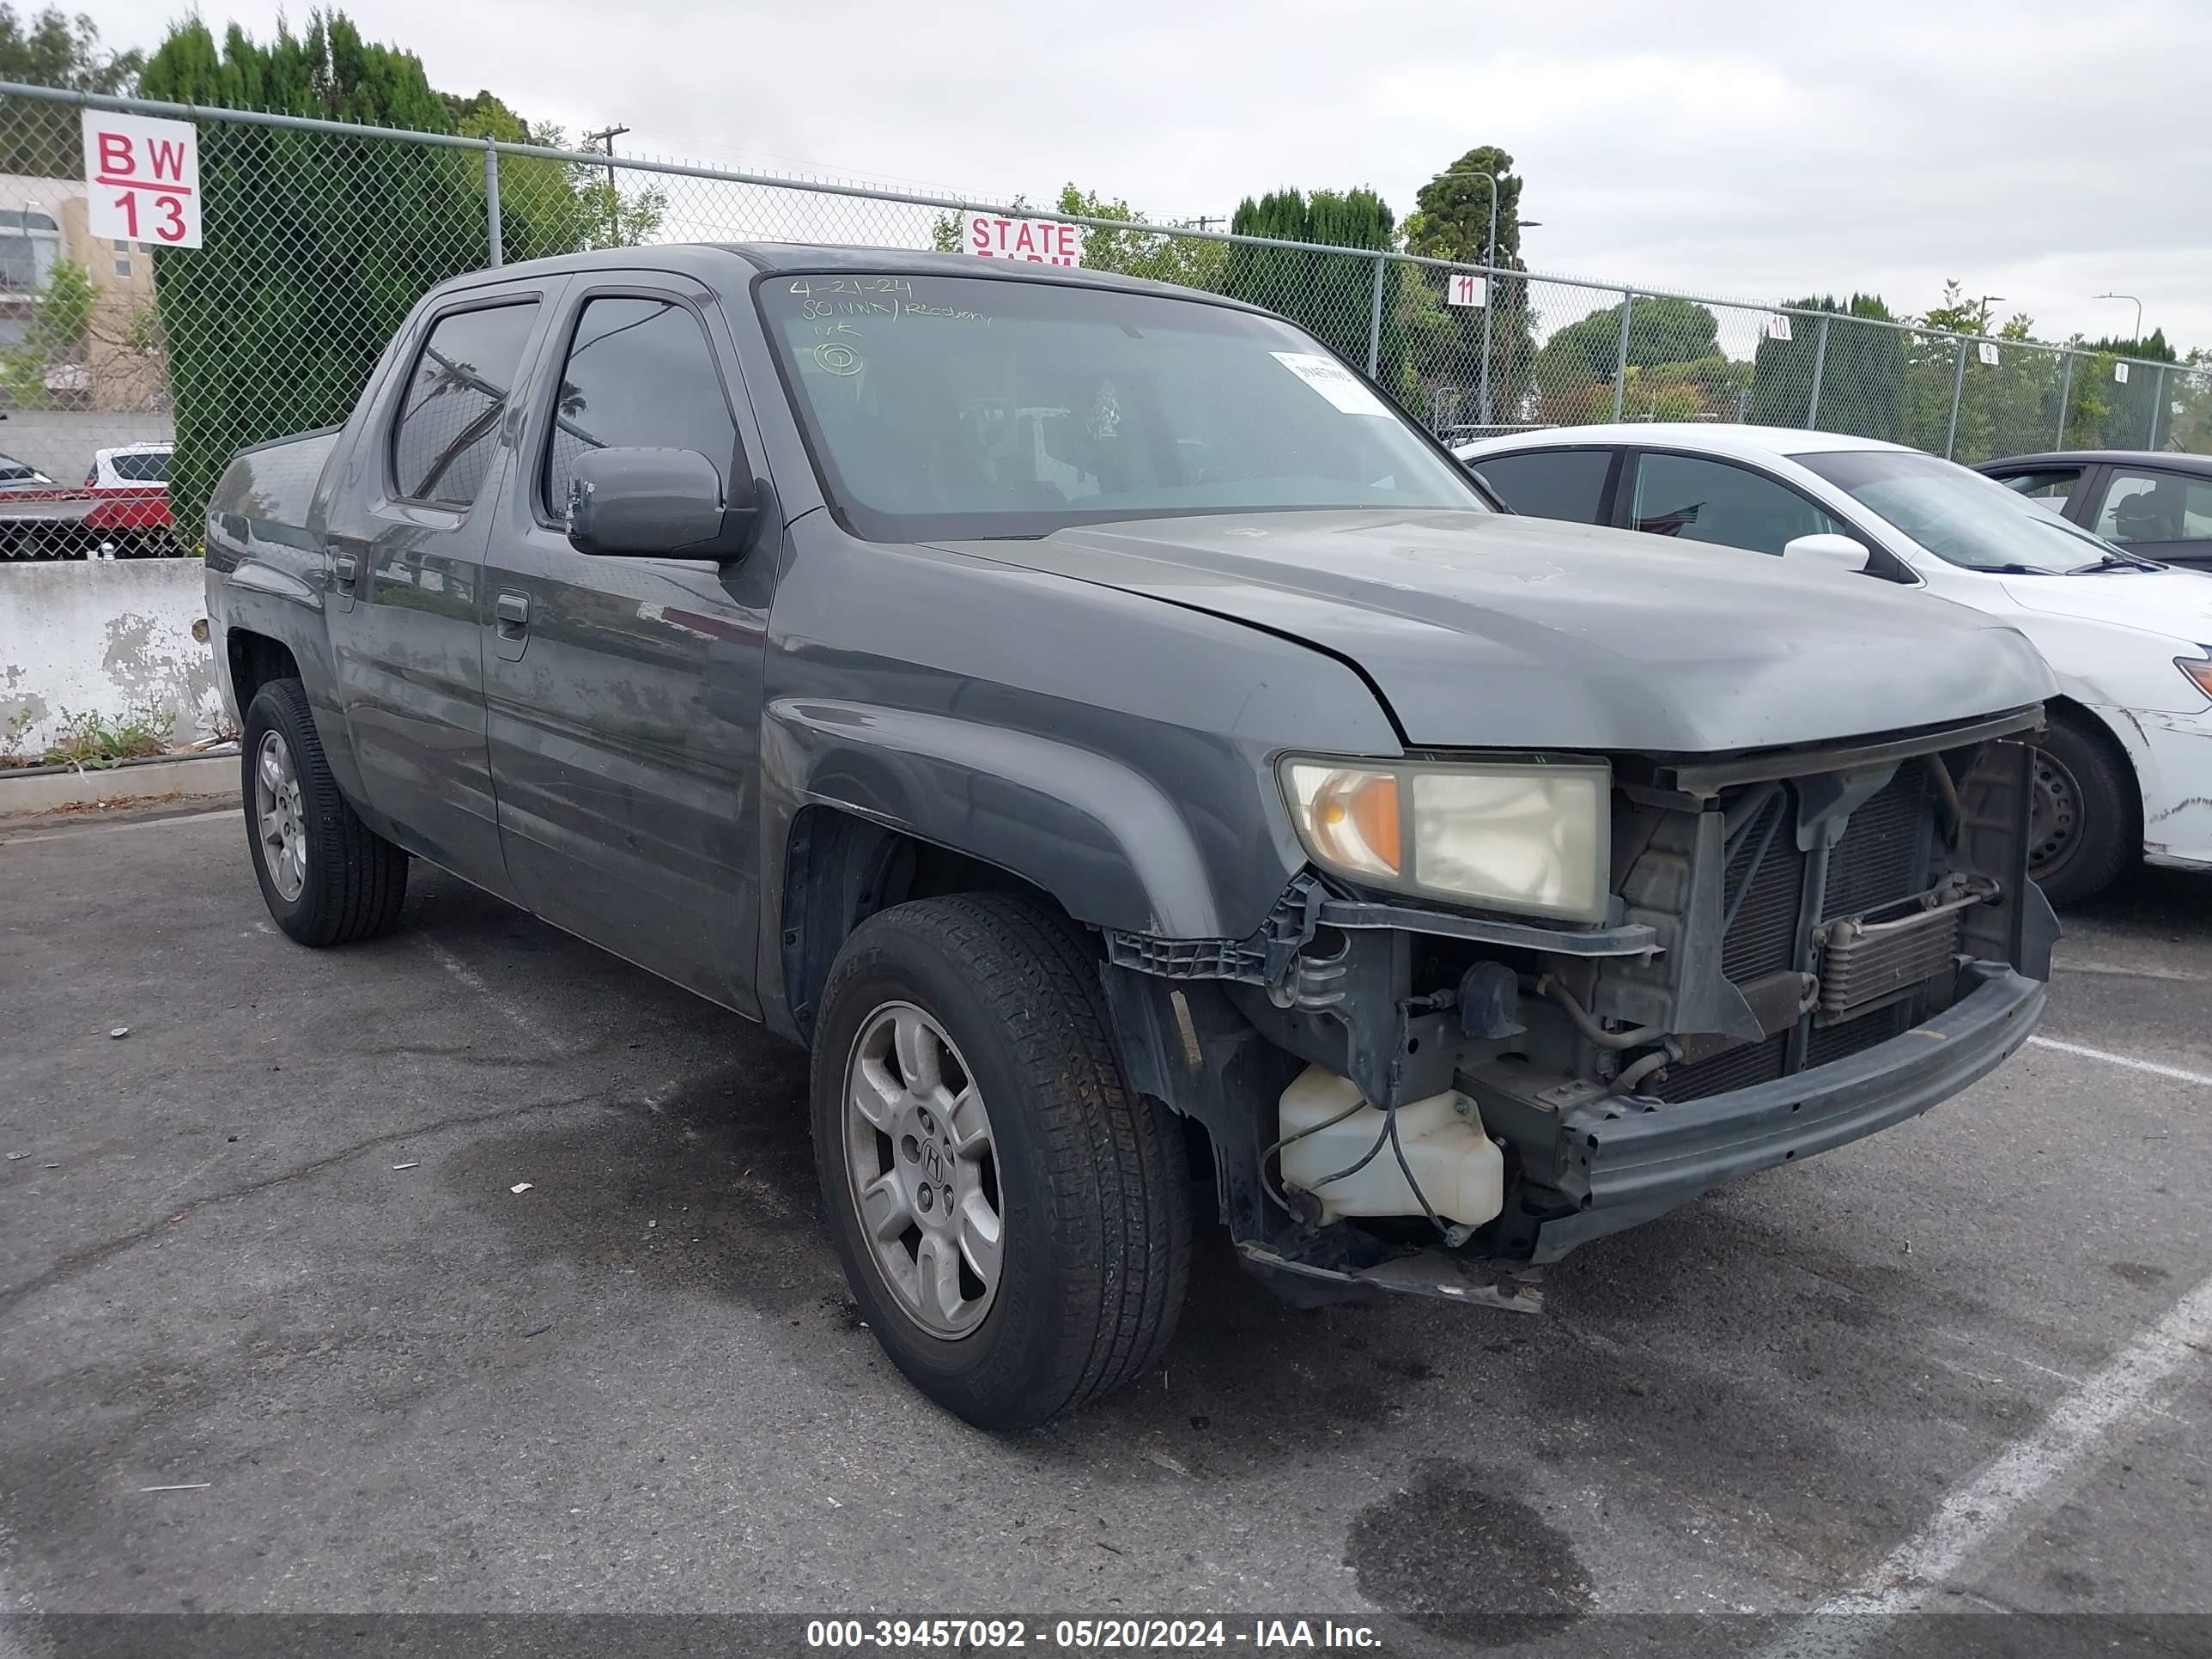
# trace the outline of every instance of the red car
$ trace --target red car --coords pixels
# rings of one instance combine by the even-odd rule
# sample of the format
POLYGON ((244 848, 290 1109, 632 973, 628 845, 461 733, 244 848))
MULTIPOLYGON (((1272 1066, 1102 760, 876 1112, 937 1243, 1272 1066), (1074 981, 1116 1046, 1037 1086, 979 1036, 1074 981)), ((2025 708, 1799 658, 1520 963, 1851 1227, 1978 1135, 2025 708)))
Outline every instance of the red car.
POLYGON ((173 551, 163 534, 173 526, 166 483, 173 446, 167 442, 145 442, 97 451, 83 488, 94 501, 82 522, 87 535, 117 544, 117 551, 158 555, 173 551))
POLYGON ((158 441, 97 450, 82 487, 63 486, 27 463, 0 454, 0 557, 38 559, 108 556, 173 556, 182 550, 173 535, 167 480, 173 445, 158 441))

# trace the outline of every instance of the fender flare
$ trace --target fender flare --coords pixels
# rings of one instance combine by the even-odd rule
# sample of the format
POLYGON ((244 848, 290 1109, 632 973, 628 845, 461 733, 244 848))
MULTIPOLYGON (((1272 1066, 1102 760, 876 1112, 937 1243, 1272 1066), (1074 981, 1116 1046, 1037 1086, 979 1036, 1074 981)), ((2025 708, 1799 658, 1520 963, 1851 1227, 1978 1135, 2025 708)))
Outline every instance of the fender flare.
POLYGON ((1176 804, 1155 781, 1121 760, 1031 732, 943 714, 815 698, 772 702, 763 713, 763 758, 766 775, 781 780, 789 814, 812 804, 832 806, 1007 870, 1044 890, 1079 922, 1178 938, 1218 937, 1224 932, 1222 908, 1198 844, 1176 804))

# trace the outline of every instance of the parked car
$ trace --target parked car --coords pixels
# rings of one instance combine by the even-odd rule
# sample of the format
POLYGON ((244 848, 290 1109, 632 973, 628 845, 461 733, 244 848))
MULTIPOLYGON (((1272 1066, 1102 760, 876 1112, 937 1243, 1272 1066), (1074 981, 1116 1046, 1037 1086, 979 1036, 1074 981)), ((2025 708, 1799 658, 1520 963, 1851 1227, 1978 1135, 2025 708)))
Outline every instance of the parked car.
POLYGON ((0 454, 0 494, 55 488, 53 480, 32 465, 10 456, 0 454))
POLYGON ((0 558, 33 558, 46 556, 75 531, 84 509, 75 494, 33 465, 14 457, 0 454, 0 558))
POLYGON ((74 489, 58 483, 27 464, 0 455, 0 556, 46 558, 107 556, 160 556, 179 551, 169 532, 172 522, 166 482, 173 446, 167 442, 145 442, 96 450, 82 486, 74 489))
POLYGON ((169 532, 172 522, 167 485, 173 445, 150 441, 97 450, 83 487, 94 501, 82 523, 88 536, 120 556, 158 556, 179 551, 169 532))
POLYGON ((920 1388, 976 1424, 1033 1422, 1142 1375, 1175 1326, 1201 1194, 1256 1273, 1302 1297, 1404 1291, 1531 1310, 1530 1269, 1719 1185, 1896 1125, 1985 1074, 2026 1038, 2042 1006, 2054 919, 2026 872, 2032 738, 2052 679, 2014 629, 1841 577, 1808 605, 1804 581, 1717 551, 1504 516, 1444 452, 1307 333, 1239 301, 1090 271, 864 248, 659 246, 525 263, 441 283, 410 314, 343 427, 246 451, 222 477, 205 520, 209 615, 242 738, 246 846, 270 915, 295 940, 330 946, 393 926, 416 856, 812 1048, 812 1139, 827 1218, 864 1319, 920 1388))
POLYGON ((2023 630, 2049 660, 2063 691, 2039 744, 2033 875, 2057 902, 2080 900, 2104 889, 2140 856, 2156 863, 2212 870, 2212 584, 2118 548, 1971 471, 1897 445, 1838 434, 1747 426, 1629 424, 1559 429, 1465 446, 1455 452, 1515 511, 1842 565, 1923 594, 1969 605, 2023 630))
POLYGON ((1976 469, 2066 519, 2129 550, 2166 563, 2212 571, 2212 457, 2156 452, 2076 451, 2014 457, 1984 464, 1976 469))

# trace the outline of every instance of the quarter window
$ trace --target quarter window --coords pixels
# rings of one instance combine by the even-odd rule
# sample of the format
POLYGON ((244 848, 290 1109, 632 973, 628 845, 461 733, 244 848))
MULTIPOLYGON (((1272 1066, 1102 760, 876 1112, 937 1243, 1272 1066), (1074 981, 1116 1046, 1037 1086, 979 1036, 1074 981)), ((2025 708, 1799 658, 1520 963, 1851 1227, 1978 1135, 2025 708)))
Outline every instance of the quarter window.
POLYGON ((2062 517, 2081 476, 2078 468, 2042 469, 2005 476, 1998 480, 2007 487, 2062 517))
POLYGON ((1469 463, 1477 476, 1516 514, 1583 523, 1596 523, 1612 457, 1610 451, 1584 449, 1522 452, 1482 458, 1469 463))
POLYGON ((533 301, 451 313, 437 320, 422 349, 405 391, 392 438, 392 454, 396 491, 403 498, 464 508, 474 502, 489 472, 525 345, 535 322, 538 307, 533 301))
POLYGON ((2190 478, 2177 474, 2114 470, 2097 527, 2099 534, 2118 543, 2212 540, 2212 479, 2190 478))
POLYGON ((1692 457, 1649 453, 1639 459, 1631 522, 1633 528, 1680 539, 1745 549, 1779 556, 1789 541, 1805 535, 1838 532, 1840 527, 1828 515, 1790 489, 1740 466, 1692 457))
POLYGON ((696 451, 712 461, 726 489, 736 450, 737 431, 707 337, 695 313, 672 300, 611 295, 589 301, 581 312, 563 368, 544 471, 544 507, 556 519, 565 514, 571 471, 578 456, 605 447, 674 447, 696 451))

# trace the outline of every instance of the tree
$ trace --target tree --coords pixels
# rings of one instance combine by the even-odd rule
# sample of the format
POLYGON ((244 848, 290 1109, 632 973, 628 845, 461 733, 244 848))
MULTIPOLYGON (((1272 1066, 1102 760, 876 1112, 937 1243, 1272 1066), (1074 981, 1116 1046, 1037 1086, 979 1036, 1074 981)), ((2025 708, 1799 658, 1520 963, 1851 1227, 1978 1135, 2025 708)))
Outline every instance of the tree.
MULTIPOLYGON (((177 440, 170 485, 176 522, 190 532, 230 454, 254 441, 343 421, 390 337, 428 286, 489 261, 480 156, 446 148, 210 120, 198 129, 206 242, 199 250, 156 250, 155 283, 167 341, 177 440)), ((301 36, 283 24, 265 46, 233 24, 221 46, 197 18, 178 24, 147 63, 141 82, 149 96, 205 106, 246 108, 449 133, 450 112, 411 53, 364 41, 348 18, 316 12, 301 36)))
MULTIPOLYGON (((0 79, 109 94, 128 94, 135 90, 144 58, 140 51, 111 52, 102 45, 99 29, 89 16, 81 14, 71 18, 53 7, 26 18, 11 5, 0 3, 0 79)), ((79 178, 83 168, 79 126, 75 115, 65 108, 26 100, 10 100, 0 115, 0 171, 43 178, 79 178)))
POLYGON ((1894 320, 1889 308, 1877 295, 1853 294, 1846 305, 1830 296, 1809 297, 1788 303, 1787 310, 1831 313, 1826 355, 1821 355, 1818 319, 1795 316, 1790 340, 1761 337, 1754 358, 1747 416, 1752 422, 1794 428, 1808 425, 1816 357, 1820 361, 1820 402, 1815 423, 1818 428, 1894 441, 1901 428, 1907 336, 1900 331, 1871 325, 1894 320))
MULTIPOLYGON (((1621 407, 1625 417, 1650 419, 1686 418, 1702 413, 1731 414, 1732 366, 1717 347, 1718 322, 1711 310, 1692 301, 1638 295, 1630 307, 1625 367, 1642 382, 1636 399, 1622 386, 1621 407)), ((1533 372, 1539 419, 1565 421, 1611 418, 1613 385, 1622 366, 1621 306, 1618 304, 1592 312, 1555 332, 1534 357, 1533 372)))
POLYGON ((2171 441, 2174 428, 2171 404, 2181 401, 2187 413, 2190 399, 2193 388, 2193 378, 2169 369, 2165 375, 2166 391, 2161 398, 2159 372, 2144 362, 2177 363, 2181 361, 2160 328, 2144 337, 2110 336, 2090 341, 2077 337, 2072 343, 2076 350, 2067 418, 2067 447, 2156 447, 2171 441), (2128 362, 2128 380, 2118 378, 2123 362, 2128 362))
POLYGON ((50 381, 58 369, 71 369, 81 374, 86 343, 91 331, 97 292, 85 266, 64 259, 54 265, 35 297, 21 342, 0 351, 0 386, 15 409, 38 409, 51 406, 50 381))
POLYGON ((1408 215, 1404 228, 1407 251, 1425 257, 1478 264, 1520 269, 1520 204, 1524 181, 1513 173, 1514 158, 1498 146, 1483 146, 1470 149, 1436 175, 1417 192, 1415 211, 1408 215), (1480 173, 1497 178, 1496 220, 1498 236, 1495 249, 1489 243, 1492 183, 1480 173))
MULTIPOLYGON (((533 157, 502 155, 499 166, 502 252, 508 262, 591 248, 640 246, 658 235, 666 210, 666 192, 653 185, 625 189, 610 180, 605 167, 533 157)), ((568 149, 567 136, 557 125, 529 123, 487 89, 469 98, 443 94, 453 131, 461 136, 559 149, 568 149)))
MULTIPOLYGON (((177 430, 170 486, 176 522, 189 533, 230 455, 253 442, 343 420, 392 334, 425 289, 449 276, 487 265, 490 256, 483 155, 449 147, 207 120, 199 126, 205 243, 199 250, 157 249, 154 259, 161 334, 166 343, 177 430)), ((140 81, 148 96, 204 106, 268 111, 428 132, 529 140, 528 124, 488 93, 460 100, 434 91, 413 53, 366 40, 343 14, 317 12, 298 36, 283 23, 265 45, 232 25, 220 43, 197 18, 178 24, 145 64, 140 81)), ((566 252, 658 228, 658 192, 608 198, 603 178, 565 163, 513 157, 501 164, 501 239, 509 258, 566 252)))
POLYGON ((1912 441, 1940 454, 1948 443, 1952 458, 1967 465, 2028 449, 2042 449, 2052 442, 2063 376, 2059 355, 2026 344, 2033 334, 2032 319, 2018 313, 1995 330, 1985 301, 1968 301, 1956 280, 1947 283, 1942 302, 1920 319, 1925 327, 1946 333, 1910 336, 1904 424, 1912 441), (1978 339, 1964 345, 1952 336, 1995 336, 1995 362, 1988 361, 1978 339))
MULTIPOLYGON (((1291 317, 1356 366, 1367 365, 1377 262, 1309 249, 1285 249, 1231 242, 1221 265, 1220 291, 1291 317)), ((1239 235, 1383 250, 1396 246, 1395 216, 1382 198, 1366 188, 1304 193, 1287 188, 1241 202, 1231 219, 1231 232, 1239 235)), ((1394 383, 1390 366, 1400 362, 1403 347, 1395 325, 1397 291, 1403 272, 1396 261, 1382 261, 1384 331, 1378 361, 1385 385, 1394 383)))
MULTIPOLYGON (((1218 291, 1229 244, 1209 240, 1094 228, 1084 230, 1083 262, 1086 268, 1115 272, 1212 291, 1218 291)), ((1056 210, 1064 216, 1150 223, 1146 216, 1120 198, 1108 198, 1094 191, 1080 191, 1072 181, 1062 187, 1056 210)))
POLYGON ((1446 302, 1450 272, 1421 266, 1408 282, 1410 303, 1403 326, 1414 361, 1408 377, 1422 385, 1436 416, 1448 396, 1463 415, 1480 412, 1485 320, 1488 313, 1492 417, 1516 408, 1525 393, 1534 349, 1524 278, 1499 273, 1522 270, 1520 204, 1524 181, 1513 173, 1514 157, 1497 146, 1480 146, 1464 153, 1422 186, 1405 224, 1407 251, 1423 257, 1497 268, 1486 281, 1483 307, 1452 306, 1446 302), (1493 186, 1495 178, 1496 246, 1490 242, 1493 186), (1465 388, 1475 387, 1471 404, 1465 388))
MULTIPOLYGON (((1644 368, 1660 363, 1688 362, 1717 354, 1718 321, 1707 307, 1687 300, 1638 295, 1630 310, 1626 362, 1632 368, 1644 368)), ((1569 365, 1591 377, 1609 382, 1620 360, 1620 305, 1596 311, 1557 331, 1545 345, 1542 356, 1558 364, 1569 365)))

